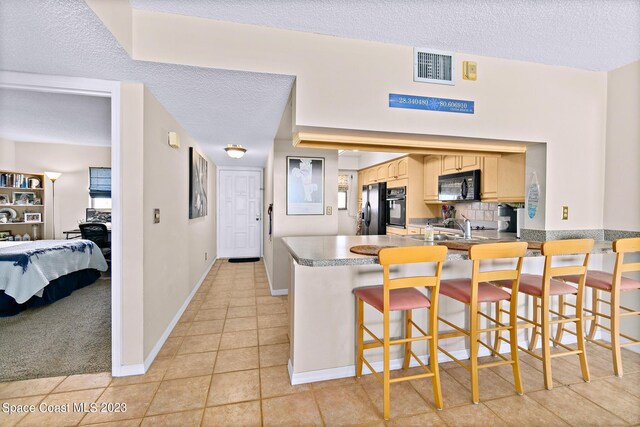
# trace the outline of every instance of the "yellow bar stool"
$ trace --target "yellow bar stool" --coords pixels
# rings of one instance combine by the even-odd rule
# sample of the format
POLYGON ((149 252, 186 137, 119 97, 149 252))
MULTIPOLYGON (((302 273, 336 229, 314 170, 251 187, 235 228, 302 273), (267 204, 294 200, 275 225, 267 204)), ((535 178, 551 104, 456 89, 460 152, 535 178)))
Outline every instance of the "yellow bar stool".
POLYGON ((447 248, 443 246, 425 246, 421 247, 384 248, 378 253, 379 262, 383 267, 383 285, 354 289, 357 305, 357 346, 356 377, 362 377, 363 362, 383 385, 383 411, 384 419, 390 419, 390 383, 429 377, 433 377, 435 404, 439 410, 443 407, 438 365, 437 348, 438 338, 437 327, 438 294, 442 265, 446 258, 447 248), (390 379, 390 346, 404 344, 403 369, 407 370, 412 355, 426 373, 390 379), (425 276, 390 278, 390 266, 416 263, 435 263, 435 275, 425 276), (364 303, 368 304, 383 314, 383 337, 379 338, 368 328, 364 325, 364 303), (390 311, 403 311, 405 316, 405 338, 391 340, 390 335, 390 311), (364 350, 383 346, 383 376, 381 377, 364 357, 364 350), (421 340, 429 340, 430 367, 426 366, 411 349, 411 343, 421 340), (412 309, 429 308, 429 325, 426 332, 412 321, 412 309), (415 288, 432 288, 431 299, 415 288), (371 336, 375 341, 364 343, 364 332, 371 336), (420 332, 420 336, 413 337, 413 326, 420 332))
MULTIPOLYGON (((585 285, 592 289, 592 299, 590 308, 583 309, 593 316, 588 335, 587 340, 612 351, 614 372, 616 376, 622 376, 623 372, 621 356, 621 347, 639 344, 640 340, 631 337, 620 332, 620 320, 625 317, 640 315, 640 311, 635 310, 620 305, 620 297, 622 292, 640 289, 640 281, 623 276, 622 273, 640 272, 640 262, 625 261, 625 255, 640 252, 640 238, 626 238, 613 241, 613 249, 616 255, 613 274, 602 271, 592 270, 587 271, 585 285), (598 327, 609 331, 611 335, 611 346, 594 339, 598 327), (609 314, 600 310, 600 302, 610 306, 609 314), (599 298, 600 291, 609 293, 609 301, 599 298), (599 323, 599 318, 609 319, 610 328, 599 323), (621 337, 627 339, 627 343, 621 343, 621 337)), ((564 280, 575 283, 579 283, 579 276, 564 276, 564 280)))
MULTIPOLYGON (((533 320, 523 316, 517 316, 526 323, 521 327, 529 327, 533 328, 529 344, 529 348, 519 347, 519 349, 542 361, 545 388, 550 390, 553 386, 552 380, 551 359, 564 356, 575 355, 579 356, 583 380, 589 383, 590 379, 585 349, 583 315, 583 300, 585 277, 590 253, 595 242, 591 239, 570 239, 544 242, 541 247, 541 252, 545 259, 543 275, 521 274, 519 292, 533 297, 535 302, 533 320), (577 351, 561 343, 560 339, 566 323, 575 323, 576 331, 565 330, 577 336, 577 351), (577 288, 556 278, 569 275, 576 277, 578 284, 577 288), (555 311, 550 308, 550 299, 555 296, 559 297, 559 310, 555 311), (550 342, 565 349, 567 351, 551 354, 550 342), (533 351, 536 347, 538 336, 542 338, 542 354, 538 355, 533 351), (565 304, 575 308, 575 316, 568 316, 564 311, 565 304), (565 265, 553 267, 553 257, 562 257, 565 265), (569 295, 576 295, 576 303, 572 305, 563 299, 569 295), (556 337, 552 337, 550 325, 558 325, 556 337), (572 255, 582 256, 582 261, 577 260, 572 255), (555 319, 551 319, 551 314, 556 315, 555 319)), ((511 285, 503 281, 494 281, 495 284, 506 287, 511 285)))
POLYGON ((517 348, 517 298, 489 282, 497 280, 505 280, 517 292, 523 258, 527 248, 527 242, 509 242, 505 243, 482 244, 474 245, 469 249, 469 257, 473 262, 471 278, 443 280, 440 287, 440 293, 465 304, 469 310, 469 329, 462 328, 440 317, 439 320, 455 330, 454 332, 440 333, 440 340, 444 339, 463 336, 469 337, 469 363, 464 363, 442 348, 440 350, 470 372, 472 399, 474 403, 479 403, 479 390, 478 371, 482 368, 486 368, 508 364, 512 365, 516 393, 523 394, 523 389, 520 373, 517 348), (492 318, 481 310, 480 303, 495 303, 504 300, 511 301, 509 313, 510 319, 509 324, 504 324, 497 318, 492 318), (500 354, 495 348, 479 339, 482 333, 498 333, 509 330, 509 340, 498 338, 510 343, 510 357, 500 354), (481 261, 487 261, 508 258, 517 259, 515 267, 504 269, 485 270, 486 266, 480 271, 481 261), (502 360, 493 362, 478 364, 478 344, 483 345, 502 360), (483 317, 496 326, 485 328, 480 328, 479 317, 483 317))

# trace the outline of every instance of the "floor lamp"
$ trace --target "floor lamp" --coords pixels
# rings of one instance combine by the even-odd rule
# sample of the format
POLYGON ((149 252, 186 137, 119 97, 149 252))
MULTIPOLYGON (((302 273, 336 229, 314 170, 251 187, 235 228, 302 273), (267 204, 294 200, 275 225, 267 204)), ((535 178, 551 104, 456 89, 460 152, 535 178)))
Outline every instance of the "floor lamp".
POLYGON ((57 239, 56 238, 55 231, 55 182, 61 175, 61 173, 57 172, 44 171, 45 175, 51 180, 52 184, 52 208, 53 240, 57 239))

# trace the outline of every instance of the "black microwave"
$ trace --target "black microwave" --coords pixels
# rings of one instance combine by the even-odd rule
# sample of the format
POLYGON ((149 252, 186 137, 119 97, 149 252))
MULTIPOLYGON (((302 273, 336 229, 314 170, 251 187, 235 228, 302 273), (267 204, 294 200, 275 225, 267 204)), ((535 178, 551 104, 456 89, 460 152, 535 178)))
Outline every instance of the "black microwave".
POLYGON ((480 201, 480 169, 475 170, 439 176, 438 181, 438 192, 440 201, 480 201))

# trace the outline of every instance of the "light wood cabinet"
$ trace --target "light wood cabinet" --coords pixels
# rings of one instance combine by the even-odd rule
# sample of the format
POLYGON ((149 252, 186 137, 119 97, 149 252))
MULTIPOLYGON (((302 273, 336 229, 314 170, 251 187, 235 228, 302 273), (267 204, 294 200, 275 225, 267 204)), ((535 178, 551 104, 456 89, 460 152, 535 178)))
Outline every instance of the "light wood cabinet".
POLYGON ((446 155, 442 156, 441 175, 450 174, 472 170, 479 169, 481 168, 481 156, 468 156, 446 155))
POLYGON ((407 178, 409 174, 409 157, 399 159, 396 163, 396 169, 397 173, 396 178, 400 179, 401 178, 407 178))
POLYGON ((497 201, 498 195, 498 167, 499 157, 483 157, 482 159, 481 188, 481 199, 484 201, 497 201))
POLYGON ((399 228, 395 227, 391 227, 387 226, 386 229, 386 233, 389 235, 399 235, 403 236, 408 234, 407 229, 399 228))
POLYGON ((417 235, 421 234, 421 229, 417 227, 409 227, 407 228, 408 232, 408 235, 417 235))
POLYGON ((365 169, 366 176, 365 181, 365 185, 375 183, 377 182, 377 172, 376 168, 370 168, 366 170, 365 169))
POLYGON ((14 239, 19 235, 21 241, 25 234, 29 234, 29 240, 43 239, 45 215, 44 205, 45 191, 45 175, 41 173, 32 173, 0 170, 0 218, 6 218, 7 222, 0 222, 0 240, 8 240, 9 235, 14 239))
POLYGON ((441 174, 442 161, 441 156, 434 155, 424 156, 423 168, 424 170, 424 180, 423 191, 424 195, 423 199, 425 203, 439 203, 438 190, 438 178, 441 174))
POLYGON ((482 162, 481 191, 481 197, 483 201, 516 202, 524 202, 525 162, 525 154, 516 153, 518 154, 502 154, 499 158, 495 157, 483 157, 482 162))
POLYGON ((389 177, 388 174, 388 170, 387 166, 383 164, 375 168, 376 172, 376 182, 386 182, 389 177))
POLYGON ((392 161, 387 164, 387 176, 389 180, 396 179, 398 175, 397 169, 398 163, 398 161, 392 161))
POLYGON ((506 202, 523 202, 525 198, 525 173, 526 165, 525 154, 519 153, 514 154, 506 154, 501 157, 498 162, 498 170, 497 174, 498 186, 498 192, 497 197, 499 201, 506 202))

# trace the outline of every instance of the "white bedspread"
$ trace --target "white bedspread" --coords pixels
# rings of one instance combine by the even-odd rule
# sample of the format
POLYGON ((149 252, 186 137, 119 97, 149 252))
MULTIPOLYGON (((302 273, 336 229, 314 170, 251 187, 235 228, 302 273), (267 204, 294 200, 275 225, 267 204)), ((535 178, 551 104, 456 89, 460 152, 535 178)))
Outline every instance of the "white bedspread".
POLYGON ((21 304, 25 302, 35 295, 41 297, 44 289, 51 281, 70 273, 89 268, 106 271, 108 266, 102 252, 93 241, 74 239, 72 240, 49 240, 30 242, 0 242, 0 256, 16 252, 16 250, 27 252, 33 250, 45 249, 40 253, 32 256, 26 269, 12 261, 4 261, 0 259, 0 289, 21 304), (90 245, 91 249, 87 248, 83 251, 77 250, 73 251, 70 246, 78 242, 84 242, 90 245))

